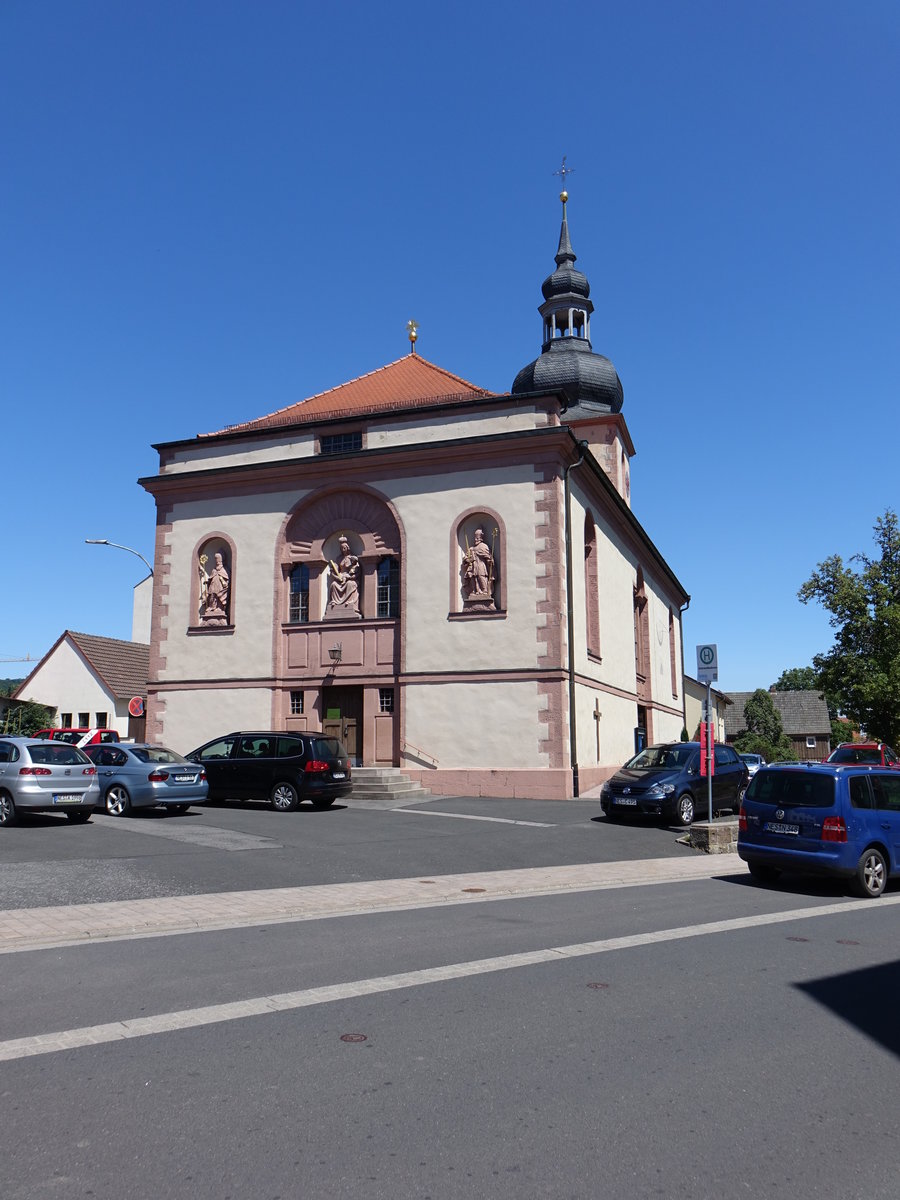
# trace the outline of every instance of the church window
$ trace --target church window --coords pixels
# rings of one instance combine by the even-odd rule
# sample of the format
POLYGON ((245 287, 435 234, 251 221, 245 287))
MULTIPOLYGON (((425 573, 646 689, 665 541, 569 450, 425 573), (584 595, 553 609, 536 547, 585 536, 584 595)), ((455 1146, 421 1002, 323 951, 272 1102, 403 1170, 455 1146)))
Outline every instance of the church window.
POLYGON ((394 709, 394 688, 379 688, 379 700, 380 712, 385 713, 393 713, 394 709))
POLYGON ((673 697, 678 697, 678 672, 676 650, 676 641, 675 622, 673 610, 669 608, 669 640, 670 662, 672 693, 673 697))
POLYGON ((362 431, 356 431, 334 435, 326 435, 320 438, 320 454, 325 455, 343 454, 362 449, 362 431))
POLYGON ((292 716, 301 715, 304 713, 304 696, 302 691, 296 691, 292 690, 290 693, 290 712, 292 716))
POLYGON ((381 618, 386 617, 396 617, 399 612, 399 563, 395 557, 386 557, 379 562, 377 570, 377 616, 381 618))
POLYGON ((596 529, 591 513, 587 513, 585 517, 584 540, 585 602, 587 649, 592 656, 600 657, 599 583, 598 553, 596 529))
POLYGON ((309 567, 305 564, 300 564, 292 569, 290 577, 290 594, 289 623, 305 623, 309 621, 309 567))

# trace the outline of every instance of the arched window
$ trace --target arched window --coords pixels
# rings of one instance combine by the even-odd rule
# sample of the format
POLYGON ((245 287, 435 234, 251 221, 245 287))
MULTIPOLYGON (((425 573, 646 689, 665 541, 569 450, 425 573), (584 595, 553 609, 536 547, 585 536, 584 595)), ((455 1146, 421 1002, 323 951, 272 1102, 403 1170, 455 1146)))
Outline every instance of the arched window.
POLYGON ((291 570, 290 577, 289 623, 305 623, 309 621, 309 567, 304 563, 296 566, 291 570))
POLYGON ((399 560, 395 557, 386 557, 379 562, 377 569, 377 616, 390 618, 397 617, 399 613, 399 560))
POLYGON ((587 649, 589 654, 600 658, 599 582, 597 536, 592 516, 589 511, 585 516, 584 537, 584 576, 587 649))

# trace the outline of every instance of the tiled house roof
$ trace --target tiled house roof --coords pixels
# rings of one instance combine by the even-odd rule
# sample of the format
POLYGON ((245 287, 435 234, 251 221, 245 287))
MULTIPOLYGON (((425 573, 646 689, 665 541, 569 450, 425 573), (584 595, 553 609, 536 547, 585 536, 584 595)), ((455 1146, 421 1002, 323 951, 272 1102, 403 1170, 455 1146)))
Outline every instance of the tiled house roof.
MULTIPOLYGON (((823 694, 813 691, 799 690, 795 691, 769 691, 770 695, 781 718, 784 731, 790 737, 821 735, 826 738, 830 737, 831 724, 823 694)), ((733 704, 726 709, 725 718, 726 737, 737 736, 746 726, 744 710, 746 702, 753 694, 752 692, 729 693, 733 704)))
POLYGON ((432 407, 489 397, 495 394, 478 387, 413 353, 381 368, 324 392, 264 416, 211 433, 198 435, 205 437, 339 418, 404 409, 432 407))
POLYGON ((105 637, 66 631, 67 636, 81 652, 117 700, 145 695, 149 673, 149 645, 105 637))

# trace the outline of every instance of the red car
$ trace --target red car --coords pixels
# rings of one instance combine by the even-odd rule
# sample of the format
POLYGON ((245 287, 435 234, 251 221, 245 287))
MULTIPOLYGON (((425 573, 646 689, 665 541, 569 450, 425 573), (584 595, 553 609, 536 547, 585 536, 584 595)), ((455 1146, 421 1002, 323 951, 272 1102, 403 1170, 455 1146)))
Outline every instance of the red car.
POLYGON ((825 761, 832 764, 859 765, 869 765, 895 768, 900 769, 900 761, 894 751, 883 742, 853 742, 841 743, 825 761))
POLYGON ((50 728, 37 731, 33 736, 39 739, 64 741, 82 748, 86 746, 101 743, 116 742, 120 740, 118 732, 112 729, 105 729, 82 727, 67 727, 65 728, 50 728))

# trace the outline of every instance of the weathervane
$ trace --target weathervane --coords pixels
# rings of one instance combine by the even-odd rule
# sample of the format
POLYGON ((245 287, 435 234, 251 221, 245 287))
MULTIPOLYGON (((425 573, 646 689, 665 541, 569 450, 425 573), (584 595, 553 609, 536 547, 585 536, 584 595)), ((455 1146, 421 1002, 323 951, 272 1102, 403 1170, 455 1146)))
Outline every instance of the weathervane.
POLYGON ((553 172, 553 176, 561 176, 563 189, 560 195, 560 199, 565 203, 568 199, 568 195, 566 187, 566 176, 574 172, 574 168, 567 168, 566 164, 567 156, 563 155, 561 167, 557 171, 553 172))
POLYGON ((411 347, 411 353, 415 354, 415 344, 417 337, 418 324, 412 317, 407 323, 406 327, 411 347))

